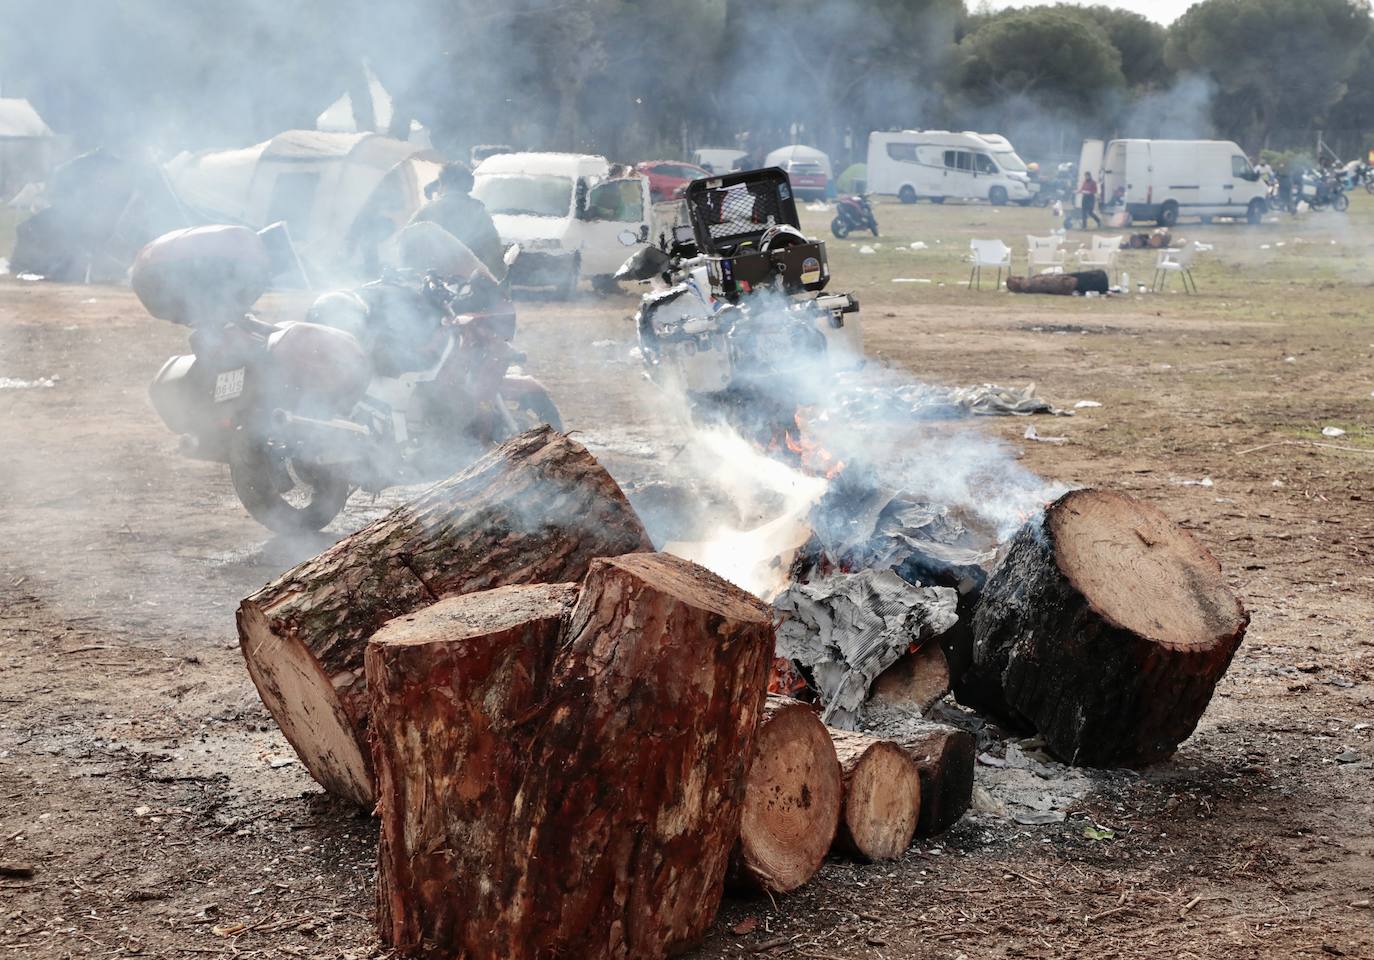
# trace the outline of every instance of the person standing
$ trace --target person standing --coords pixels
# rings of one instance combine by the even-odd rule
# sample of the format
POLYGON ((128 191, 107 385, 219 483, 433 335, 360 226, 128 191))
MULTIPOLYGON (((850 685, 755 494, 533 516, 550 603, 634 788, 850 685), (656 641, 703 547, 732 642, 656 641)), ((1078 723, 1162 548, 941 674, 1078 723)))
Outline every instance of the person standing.
POLYGON ((1083 229, 1088 229, 1088 219, 1091 218, 1100 229, 1103 225, 1095 210, 1098 194, 1098 185, 1090 173, 1086 173, 1080 191, 1083 229))

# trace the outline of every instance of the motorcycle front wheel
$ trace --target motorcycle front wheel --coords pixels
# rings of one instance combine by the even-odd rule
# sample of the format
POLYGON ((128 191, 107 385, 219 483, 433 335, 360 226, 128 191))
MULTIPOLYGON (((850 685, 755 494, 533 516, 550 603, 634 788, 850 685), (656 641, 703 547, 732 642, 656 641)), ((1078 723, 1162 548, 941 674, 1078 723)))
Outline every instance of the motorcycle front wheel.
POLYGON ((847 237, 849 232, 849 228, 842 217, 837 216, 831 221, 830 228, 833 235, 839 239, 843 239, 847 237))
POLYGON ((1344 193, 1337 193, 1332 201, 1332 206, 1338 212, 1346 212, 1350 204, 1349 197, 1344 193))
POLYGON ((230 477, 238 498, 253 519, 277 534, 316 533, 333 520, 343 508, 351 490, 347 480, 331 472, 295 460, 265 438, 240 429, 236 434, 229 450, 230 477))

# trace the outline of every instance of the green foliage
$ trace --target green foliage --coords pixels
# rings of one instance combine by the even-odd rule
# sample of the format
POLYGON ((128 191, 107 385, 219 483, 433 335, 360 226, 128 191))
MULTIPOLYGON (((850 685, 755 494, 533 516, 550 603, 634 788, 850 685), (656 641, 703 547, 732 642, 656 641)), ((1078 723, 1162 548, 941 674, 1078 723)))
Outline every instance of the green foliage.
POLYGON ((1105 31, 1087 18, 1055 8, 1036 8, 1014 11, 988 20, 959 44, 961 56, 959 87, 973 104, 987 104, 1031 97, 1043 103, 1089 108, 1105 93, 1125 86, 1121 57, 1105 31))

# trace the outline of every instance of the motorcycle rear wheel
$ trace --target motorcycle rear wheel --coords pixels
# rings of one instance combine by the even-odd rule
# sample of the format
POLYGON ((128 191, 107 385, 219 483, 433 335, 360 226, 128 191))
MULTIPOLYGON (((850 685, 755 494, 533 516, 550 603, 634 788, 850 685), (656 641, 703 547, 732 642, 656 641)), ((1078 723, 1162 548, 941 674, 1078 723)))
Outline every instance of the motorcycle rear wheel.
POLYGON ((1344 212, 1348 210, 1350 203, 1348 195, 1342 192, 1335 195, 1332 201, 1332 207, 1338 212, 1344 212))
POLYGON ((842 217, 837 216, 831 220, 830 228, 832 233, 837 239, 844 239, 848 236, 849 228, 842 217))
POLYGON ((229 452, 230 478, 238 498, 253 519, 277 534, 316 533, 330 523, 344 507, 351 490, 347 479, 290 459, 265 438, 241 430, 236 433, 229 452))

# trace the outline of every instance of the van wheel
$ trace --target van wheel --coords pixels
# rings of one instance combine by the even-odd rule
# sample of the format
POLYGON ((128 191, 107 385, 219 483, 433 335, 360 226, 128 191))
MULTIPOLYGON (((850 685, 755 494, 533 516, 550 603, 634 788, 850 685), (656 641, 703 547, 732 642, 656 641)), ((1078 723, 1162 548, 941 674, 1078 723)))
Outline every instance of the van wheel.
POLYGON ((1257 198, 1252 200, 1248 206, 1246 220, 1251 225, 1260 225, 1267 210, 1267 205, 1265 201, 1257 198))
POLYGON ((571 300, 576 293, 580 276, 580 254, 575 254, 571 260, 569 271, 561 281, 555 286, 555 297, 560 300, 571 300))
POLYGON ((1004 206, 1008 201, 1008 195, 1006 189, 997 185, 991 189, 989 193, 989 200, 992 205, 997 206, 1004 206))
POLYGON ((914 190, 910 185, 905 185, 899 190, 898 197, 900 201, 905 204, 913 204, 917 202, 917 196, 914 190))
POLYGON ((944 196, 939 196, 937 197, 931 197, 930 199, 933 204, 943 204, 946 199, 944 196))
POLYGON ((1157 222, 1158 226, 1170 228, 1177 224, 1179 215, 1179 205, 1174 201, 1167 201, 1161 208, 1157 222))

